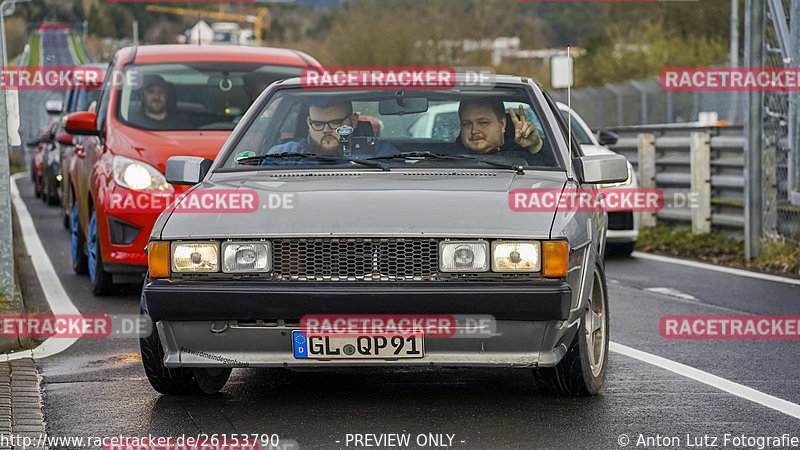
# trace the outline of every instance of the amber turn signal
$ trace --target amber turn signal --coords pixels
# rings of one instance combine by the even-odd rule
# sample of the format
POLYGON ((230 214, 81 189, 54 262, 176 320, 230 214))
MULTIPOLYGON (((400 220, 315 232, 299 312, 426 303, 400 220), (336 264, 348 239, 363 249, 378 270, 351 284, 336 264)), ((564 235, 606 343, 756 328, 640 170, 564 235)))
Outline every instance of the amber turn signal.
POLYGON ((166 241, 153 241, 148 244, 148 266, 149 276, 152 278, 161 278, 170 276, 170 242, 166 241))
POLYGON ((567 241, 560 240, 558 241, 543 241, 543 262, 543 276, 553 278, 567 276, 569 254, 569 250, 567 241))

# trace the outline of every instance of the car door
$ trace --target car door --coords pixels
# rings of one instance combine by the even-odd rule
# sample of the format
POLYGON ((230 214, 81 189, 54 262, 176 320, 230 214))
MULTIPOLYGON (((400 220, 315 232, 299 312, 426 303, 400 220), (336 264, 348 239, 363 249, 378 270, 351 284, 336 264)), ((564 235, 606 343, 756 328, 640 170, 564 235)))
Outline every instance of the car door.
POLYGON ((76 171, 74 179, 74 186, 78 203, 79 221, 81 228, 85 233, 88 228, 89 214, 89 199, 94 165, 97 160, 102 155, 105 142, 106 124, 106 116, 111 95, 115 88, 112 75, 116 65, 111 63, 104 78, 103 90, 96 105, 95 110, 97 117, 96 127, 101 133, 97 136, 83 136, 76 140, 75 150, 76 164, 76 171))

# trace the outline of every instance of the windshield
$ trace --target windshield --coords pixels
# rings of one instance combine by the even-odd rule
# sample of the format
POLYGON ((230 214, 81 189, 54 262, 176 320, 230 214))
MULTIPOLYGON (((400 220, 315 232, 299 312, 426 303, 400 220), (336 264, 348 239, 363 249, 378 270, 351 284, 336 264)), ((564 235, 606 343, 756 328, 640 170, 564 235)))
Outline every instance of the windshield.
POLYGON ((274 81, 299 75, 301 69, 297 67, 266 65, 257 63, 206 62, 135 65, 126 67, 119 79, 129 81, 121 83, 117 91, 116 111, 118 120, 132 127, 149 130, 232 130, 250 105, 265 87, 274 81))
POLYGON ((290 165, 354 165, 352 159, 379 160, 391 166, 410 165, 417 167, 431 165, 485 166, 480 160, 517 166, 559 167, 558 159, 553 151, 551 131, 542 124, 540 107, 533 107, 526 91, 521 88, 497 87, 492 90, 474 91, 457 90, 437 91, 316 91, 301 89, 284 89, 277 92, 262 109, 260 113, 242 133, 233 149, 226 154, 223 168, 235 169, 255 165, 274 167, 290 165), (433 155, 464 156, 469 158, 437 158, 433 155), (516 127, 528 136, 517 140, 516 127), (316 160, 307 154, 320 156, 316 160), (414 158, 403 158, 412 153, 414 158))
POLYGON ((593 145, 594 143, 589 135, 588 135, 586 130, 574 116, 569 117, 569 111, 559 110, 564 120, 571 119, 572 134, 576 140, 579 145, 593 145))

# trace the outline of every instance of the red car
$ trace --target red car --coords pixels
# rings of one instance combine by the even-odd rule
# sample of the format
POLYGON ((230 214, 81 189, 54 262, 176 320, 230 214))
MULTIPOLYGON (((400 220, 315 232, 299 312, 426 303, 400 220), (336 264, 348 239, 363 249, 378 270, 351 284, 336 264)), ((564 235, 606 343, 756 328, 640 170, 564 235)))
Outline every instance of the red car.
POLYGON ((65 127, 69 133, 86 136, 75 148, 75 163, 71 165, 70 181, 72 190, 71 241, 74 270, 79 273, 89 271, 94 295, 107 294, 114 282, 139 282, 147 269, 147 257, 144 250, 154 223, 161 211, 189 187, 167 184, 164 174, 167 159, 174 155, 191 155, 213 159, 235 126, 264 87, 277 80, 298 76, 305 67, 321 67, 315 59, 298 51, 277 48, 224 46, 156 45, 125 48, 116 53, 104 78, 104 85, 95 112, 78 112, 70 114, 65 127))

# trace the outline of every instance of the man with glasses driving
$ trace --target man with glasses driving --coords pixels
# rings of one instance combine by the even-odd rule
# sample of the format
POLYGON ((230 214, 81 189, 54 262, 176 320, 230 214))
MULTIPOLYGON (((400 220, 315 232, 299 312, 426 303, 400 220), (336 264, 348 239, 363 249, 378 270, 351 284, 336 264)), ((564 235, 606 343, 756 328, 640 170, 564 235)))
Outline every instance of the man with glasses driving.
MULTIPOLYGON (((351 101, 339 101, 334 103, 319 101, 310 105, 309 112, 306 122, 308 126, 308 138, 303 140, 287 142, 273 147, 267 154, 290 153, 310 153, 327 156, 344 157, 340 140, 340 136, 337 132, 338 127, 347 126, 357 129, 359 115, 353 112, 351 101)), ((399 154, 398 150, 389 143, 376 139, 374 153, 354 153, 346 157, 356 159, 399 154)))

